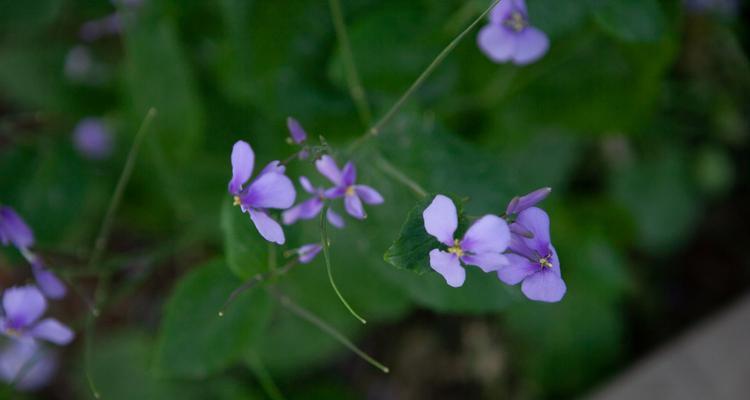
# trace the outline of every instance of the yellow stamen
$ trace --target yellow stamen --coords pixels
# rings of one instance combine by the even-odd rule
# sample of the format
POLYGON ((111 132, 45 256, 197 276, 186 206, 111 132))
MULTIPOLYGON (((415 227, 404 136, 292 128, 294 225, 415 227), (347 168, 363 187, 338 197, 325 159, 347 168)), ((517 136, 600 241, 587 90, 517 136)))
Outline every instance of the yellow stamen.
POLYGON ((456 254, 459 258, 460 257, 464 255, 464 251, 462 249, 460 245, 460 241, 458 239, 454 239, 454 244, 453 246, 448 248, 448 252, 452 254, 456 254))
POLYGON ((241 204, 240 197, 238 196, 234 196, 233 199, 233 206, 239 206, 241 204))
POLYGON ((513 12, 510 17, 505 20, 505 25, 510 28, 517 32, 520 32, 524 30, 528 24, 521 13, 517 12, 513 12))
POLYGON ((549 269, 553 268, 553 264, 551 263, 550 258, 552 256, 549 256, 542 258, 539 260, 539 263, 542 267, 551 268, 549 269))
POLYGON ((355 190, 354 186, 348 186, 345 192, 346 197, 347 196, 351 196, 355 195, 355 190))

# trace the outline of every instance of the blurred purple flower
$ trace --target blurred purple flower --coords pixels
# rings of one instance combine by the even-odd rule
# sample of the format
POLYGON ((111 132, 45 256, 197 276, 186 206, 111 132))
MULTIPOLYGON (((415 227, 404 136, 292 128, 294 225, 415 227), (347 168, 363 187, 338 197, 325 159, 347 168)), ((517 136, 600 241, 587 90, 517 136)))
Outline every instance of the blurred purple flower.
POLYGON ((120 13, 115 12, 99 19, 97 19, 85 22, 81 27, 79 31, 79 36, 83 41, 92 42, 106 36, 110 36, 119 35, 122 31, 122 19, 120 13))
MULTIPOLYGON (((314 195, 313 197, 285 211, 282 215, 283 223, 289 225, 294 223, 299 219, 312 219, 322 210, 326 198, 325 193, 325 189, 321 187, 316 188, 312 184, 304 175, 299 178, 301 185, 306 192, 314 195)), ((330 208, 328 208, 326 216, 329 222, 334 226, 342 229, 344 225, 344 219, 330 208)))
POLYGON ((6 383, 10 383, 14 382, 14 388, 23 391, 30 391, 35 390, 47 384, 52 377, 57 368, 57 358, 54 353, 32 341, 12 341, 7 343, 0 353, 0 379, 6 383))
POLYGON ((79 121, 74 129, 73 138, 74 146, 80 154, 87 158, 94 160, 100 160, 108 158, 112 153, 114 146, 113 134, 101 118, 88 117, 79 121))
POLYGON ((66 289, 58 277, 45 267, 40 257, 35 254, 28 248, 34 245, 34 237, 32 231, 22 218, 11 208, 3 205, 0 209, 0 242, 4 245, 12 244, 19 250, 24 257, 31 265, 32 272, 38 284, 47 297, 54 299, 62 298, 66 293, 66 289))
POLYGON ((322 246, 319 244, 309 244, 301 246, 296 252, 298 255, 299 263, 306 264, 312 261, 322 249, 322 246))
POLYGON ((507 255, 509 264, 498 271, 498 278, 507 284, 514 285, 522 281, 522 291, 529 299, 546 302, 556 302, 561 300, 566 291, 566 285, 561 276, 559 261, 555 248, 551 244, 549 230, 549 217, 544 211, 536 207, 532 207, 520 212, 516 220, 512 225, 520 225, 522 230, 530 233, 532 237, 528 237, 514 233, 511 236, 510 251, 507 255))
POLYGON ((372 205, 382 204, 384 201, 383 197, 374 189, 368 186, 356 184, 356 168, 352 162, 348 162, 344 167, 343 171, 339 169, 332 157, 325 155, 316 162, 316 167, 320 173, 332 182, 335 186, 325 191, 325 198, 333 199, 344 197, 344 203, 347 213, 358 219, 364 219, 366 215, 361 202, 372 205))
POLYGON ((514 214, 518 214, 526 209, 534 206, 545 199, 551 192, 551 188, 545 187, 534 191, 523 196, 514 197, 508 205, 506 211, 506 215, 510 216, 514 214))
POLYGON ((460 263, 479 266, 484 272, 496 271, 508 264, 506 256, 502 254, 506 249, 510 240, 510 234, 507 224, 502 218, 492 215, 486 215, 475 222, 467 231, 462 239, 455 239, 454 235, 458 225, 458 217, 456 208, 452 200, 443 195, 437 195, 423 213, 425 230, 443 244, 448 247, 447 252, 439 249, 430 250, 430 266, 444 277, 448 285, 455 287, 461 287, 465 280, 465 270, 460 263))
POLYGON ((3 307, 4 315, 0 319, 0 331, 10 338, 18 340, 45 340, 60 345, 66 345, 73 340, 74 334, 69 328, 55 319, 49 318, 38 321, 45 311, 47 306, 45 298, 39 290, 33 285, 19 287, 13 287, 5 290, 3 294, 3 307))
POLYGON ((7 206, 0 206, 0 242, 4 245, 11 244, 20 250, 30 247, 34 244, 34 237, 32 231, 22 218, 11 208, 7 206))
MULTIPOLYGON (((287 125, 290 135, 292 142, 299 145, 303 144, 307 138, 307 133, 298 121, 292 117, 287 117, 287 125)), ((307 159, 309 155, 309 152, 306 147, 301 149, 298 153, 298 158, 302 160, 307 159)))
POLYGON ((527 8, 524 0, 503 0, 491 11, 489 24, 481 29, 477 38, 479 48, 492 60, 498 63, 511 61, 518 65, 525 65, 536 61, 546 53, 549 47, 549 40, 545 33, 529 24, 527 8))
POLYGON ((259 233, 268 241, 280 244, 285 243, 285 237, 281 226, 267 214, 267 209, 286 209, 292 206, 295 200, 296 192, 290 179, 284 175, 285 168, 277 161, 270 162, 253 181, 243 188, 252 175, 255 158, 254 153, 250 145, 243 141, 238 141, 234 144, 231 156, 232 177, 228 185, 228 192, 234 196, 234 204, 240 206, 243 212, 247 212, 259 233))
POLYGON ((728 16, 733 16, 737 14, 739 10, 739 2, 736 0, 684 0, 685 7, 690 11, 697 13, 714 12, 728 16))
POLYGON ((86 81, 90 76, 94 65, 91 53, 87 46, 77 45, 69 50, 66 57, 64 68, 65 76, 69 79, 75 81, 86 81))

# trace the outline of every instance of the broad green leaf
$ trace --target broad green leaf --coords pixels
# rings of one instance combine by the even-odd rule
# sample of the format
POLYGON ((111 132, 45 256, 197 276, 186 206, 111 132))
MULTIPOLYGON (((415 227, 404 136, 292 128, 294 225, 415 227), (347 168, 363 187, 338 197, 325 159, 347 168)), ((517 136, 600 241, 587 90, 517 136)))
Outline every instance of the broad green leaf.
POLYGON ((256 343, 267 324, 270 310, 270 300, 263 290, 253 290, 240 296, 225 313, 223 317, 219 317, 218 313, 229 296, 242 282, 231 274, 223 261, 215 261, 191 271, 177 284, 165 307, 165 313, 162 323, 156 362, 157 370, 167 376, 202 378, 228 367, 240 360, 244 352, 256 343))
POLYGON ((128 60, 126 73, 128 94, 132 98, 134 119, 140 120, 150 107, 157 108, 158 114, 152 129, 160 151, 167 155, 167 161, 187 162, 191 154, 201 145, 203 132, 204 112, 188 60, 184 55, 175 23, 168 18, 155 15, 157 6, 147 2, 143 13, 139 13, 136 23, 126 32, 125 41, 128 60))
POLYGON ((598 4, 595 12, 596 20, 605 31, 622 40, 630 42, 646 42, 658 40, 664 32, 665 19, 659 1, 655 0, 605 0, 598 4))
POLYGON ((224 247, 225 255, 229 268, 234 274, 243 279, 247 279, 256 274, 267 271, 269 258, 269 250, 273 245, 263 239, 257 231, 248 214, 242 212, 239 207, 233 206, 229 197, 222 204, 221 217, 221 227, 224 238, 224 247))
MULTIPOLYGON (((400 269, 410 270, 419 274, 422 274, 430 270, 429 265, 429 253, 432 249, 441 248, 441 244, 432 236, 427 233, 424 226, 423 212, 431 203, 434 199, 436 195, 428 195, 418 201, 417 205, 408 214, 398 237, 387 251, 384 256, 385 261, 400 269)), ((453 198, 454 203, 457 208, 460 225, 466 225, 465 217, 462 212, 462 203, 453 198)), ((456 231, 456 236, 460 233, 456 231)))

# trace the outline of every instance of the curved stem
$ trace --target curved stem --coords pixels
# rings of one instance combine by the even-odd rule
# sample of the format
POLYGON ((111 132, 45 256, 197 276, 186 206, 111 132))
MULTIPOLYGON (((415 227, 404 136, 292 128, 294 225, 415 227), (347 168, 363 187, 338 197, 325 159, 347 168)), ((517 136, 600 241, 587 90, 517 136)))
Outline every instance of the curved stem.
POLYGON ((435 58, 406 91, 380 119, 350 146, 352 150, 358 147, 364 142, 370 138, 378 135, 383 127, 395 114, 403 105, 421 86, 432 73, 461 41, 475 26, 479 24, 482 20, 501 0, 494 0, 487 9, 486 9, 465 29, 450 42, 435 58))
POLYGON ((351 96, 356 106, 362 122, 365 127, 369 126, 372 122, 371 110, 355 64, 354 58, 345 24, 340 0, 328 0, 337 38, 339 41, 347 85, 351 96))
POLYGON ((376 161, 376 165, 385 173, 406 186, 414 192, 418 197, 425 197, 428 193, 416 182, 410 178, 400 170, 381 156, 376 161))
POLYGON ((329 240, 327 232, 327 225, 326 216, 328 209, 327 205, 322 211, 320 215, 321 242, 329 281, 337 296, 350 313, 363 324, 366 324, 366 320, 362 318, 359 314, 355 312, 349 304, 344 298, 340 292, 334 281, 332 274, 329 250, 329 240))
POLYGON ((282 268, 273 270, 266 273, 258 274, 254 275, 233 291, 222 306, 218 313, 218 317, 223 317, 229 306, 235 301, 238 296, 246 291, 251 289, 262 282, 267 280, 270 278, 274 278, 282 276, 289 272, 294 266, 299 265, 298 259, 294 259, 286 264, 282 268))
POLYGON ((298 316, 306 320, 334 338, 357 355, 373 366, 385 373, 389 373, 389 368, 376 360, 359 348, 343 335, 316 315, 293 302, 289 297, 269 287, 269 291, 280 303, 280 304, 298 316))

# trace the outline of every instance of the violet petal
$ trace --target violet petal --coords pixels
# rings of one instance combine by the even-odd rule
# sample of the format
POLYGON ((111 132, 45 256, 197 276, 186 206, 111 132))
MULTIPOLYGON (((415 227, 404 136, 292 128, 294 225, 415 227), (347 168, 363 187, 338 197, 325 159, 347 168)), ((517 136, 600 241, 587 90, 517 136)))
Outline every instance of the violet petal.
POLYGON ((287 117, 287 125, 290 135, 292 139, 295 143, 299 144, 303 143, 306 139, 307 135, 305 131, 297 120, 291 117, 287 117))
POLYGON ((373 205, 382 204, 384 200, 380 193, 371 187, 364 185, 355 185, 355 192, 361 199, 364 203, 373 205))
POLYGON ((464 264, 477 266, 485 272, 497 271, 508 264, 508 260, 505 255, 497 253, 483 253, 479 254, 466 254, 460 258, 464 264))
POLYGON ((39 290, 33 285, 18 287, 13 287, 6 289, 3 295, 3 307, 5 312, 6 322, 10 324, 18 324, 17 328, 22 328, 27 327, 32 324, 43 314, 46 309, 47 304, 45 299, 39 290))
POLYGON ((294 203, 296 196, 296 192, 290 179, 286 176, 278 173, 271 172, 260 176, 251 183, 246 192, 241 196, 243 204, 250 208, 264 208, 285 209, 291 207, 294 203))
POLYGON ((242 185, 249 179, 252 174, 254 166, 254 153, 250 145, 246 142, 240 140, 234 144, 231 156, 232 172, 232 177, 229 183, 228 187, 229 193, 237 195, 242 189, 242 185))
POLYGON ((249 210, 250 217, 256 228, 264 239, 270 242, 276 243, 280 245, 285 243, 285 238, 282 227, 264 211, 253 209, 249 210))
POLYGON ((566 285, 563 280, 552 271, 547 269, 543 269, 524 279, 522 286, 522 291, 529 299, 544 302, 557 302, 561 300, 566 291, 566 285))
POLYGON ((40 339, 46 340, 59 345, 65 345, 71 342, 74 337, 72 330, 55 319, 49 318, 41 321, 32 328, 30 332, 30 336, 40 339))
POLYGON ((458 219, 456 207, 451 199, 443 195, 437 195, 430 204, 423 212, 423 217, 425 229, 428 233, 447 246, 453 246, 454 242, 454 234, 458 225, 458 219))
POLYGON ((516 48, 513 57, 514 64, 525 65, 536 61, 546 53, 549 47, 549 40, 546 34, 537 28, 532 27, 528 27, 516 35, 516 48))
POLYGON ((461 246, 463 250, 476 254, 491 252, 500 253, 506 250, 510 241, 510 232, 508 227, 506 221, 499 217, 492 215, 486 215, 478 220, 467 230, 461 242, 461 246))
POLYGON ((331 181, 334 185, 339 186, 342 182, 342 176, 341 172, 338 168, 334 159, 328 155, 325 155, 315 162, 315 166, 320 173, 331 181))
POLYGON ((354 195, 346 195, 344 202, 346 211, 352 216, 358 219, 364 219, 366 215, 365 214, 362 203, 358 196, 354 195))
POLYGON ((430 259, 430 264, 431 268, 443 276, 449 286, 458 287, 463 285, 466 273, 463 267, 461 267, 458 257, 454 254, 441 251, 438 249, 434 249, 429 253, 430 259))

